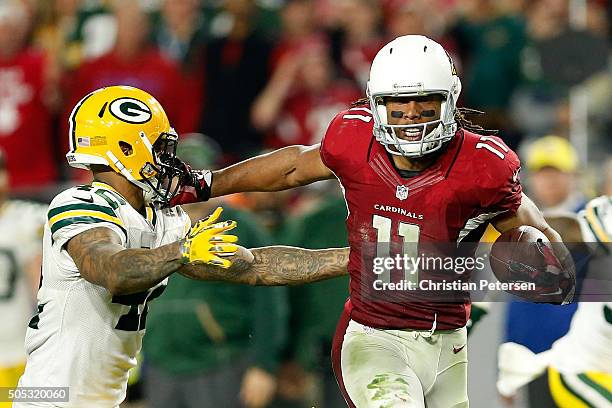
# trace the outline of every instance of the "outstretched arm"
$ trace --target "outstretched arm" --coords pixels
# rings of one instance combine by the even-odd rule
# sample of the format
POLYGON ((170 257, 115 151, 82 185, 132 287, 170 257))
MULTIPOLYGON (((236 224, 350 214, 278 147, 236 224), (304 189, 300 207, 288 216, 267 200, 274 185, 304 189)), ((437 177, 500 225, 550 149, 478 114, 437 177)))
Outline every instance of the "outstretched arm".
POLYGON ((155 249, 127 249, 123 247, 117 234, 108 228, 93 228, 77 235, 69 241, 66 246, 68 253, 74 261, 82 277, 92 283, 106 288, 113 294, 126 294, 139 292, 153 287, 182 266, 182 255, 178 241, 155 249))
POLYGON ((213 172, 212 197, 221 196, 232 193, 254 191, 278 191, 308 184, 316 181, 333 178, 333 174, 322 162, 319 151, 319 144, 310 146, 290 146, 246 160, 226 168, 213 172))
POLYGON ((238 247, 234 244, 238 237, 224 233, 235 227, 235 222, 231 221, 215 223, 223 210, 218 207, 211 215, 195 224, 187 233, 185 239, 153 249, 124 248, 117 234, 112 230, 102 227, 90 229, 76 235, 66 243, 67 252, 73 260, 81 276, 88 281, 105 288, 114 295, 136 293, 151 288, 176 271, 187 262, 203 262, 228 267, 230 262, 220 257, 235 253, 238 247))
POLYGON ((271 286, 284 285, 295 285, 314 282, 348 274, 347 265, 348 267, 349 248, 341 248, 314 250, 283 246, 271 246, 249 250, 240 247, 237 255, 231 258, 232 266, 228 269, 222 269, 211 265, 201 264, 190 264, 179 270, 182 275, 198 280, 223 281, 253 285, 271 286))

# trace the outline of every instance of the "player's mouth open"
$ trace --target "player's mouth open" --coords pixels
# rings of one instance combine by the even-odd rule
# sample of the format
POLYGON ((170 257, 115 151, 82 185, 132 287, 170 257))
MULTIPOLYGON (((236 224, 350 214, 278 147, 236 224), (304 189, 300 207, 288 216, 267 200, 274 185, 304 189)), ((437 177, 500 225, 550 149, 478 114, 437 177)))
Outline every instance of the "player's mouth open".
POLYGON ((422 138, 423 128, 421 127, 413 127, 409 128, 404 128, 400 129, 399 136, 402 139, 408 141, 418 141, 422 138))

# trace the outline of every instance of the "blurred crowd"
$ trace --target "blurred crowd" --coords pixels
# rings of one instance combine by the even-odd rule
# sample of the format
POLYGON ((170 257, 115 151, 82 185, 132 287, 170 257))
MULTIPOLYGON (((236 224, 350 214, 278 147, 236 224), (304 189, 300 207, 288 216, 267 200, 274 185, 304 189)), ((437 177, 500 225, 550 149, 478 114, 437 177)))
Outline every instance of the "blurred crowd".
MULTIPOLYGON (((612 4, 606 0, 261 0, 0 0, 0 137, 11 196, 46 202, 66 185, 83 181, 87 173, 71 170, 65 162, 71 109, 86 93, 106 85, 130 85, 146 90, 160 101, 181 138, 179 156, 198 168, 216 168, 279 146, 319 143, 332 116, 365 95, 370 63, 383 44, 402 34, 424 34, 443 44, 455 62, 464 86, 460 105, 487 112, 469 119, 489 129, 496 129, 510 147, 517 149, 524 163, 526 190, 542 208, 558 211, 577 211, 589 196, 612 191, 612 68, 610 62, 612 4), (575 89, 581 89, 587 102, 576 105, 575 89), (576 132, 576 121, 586 124, 576 132)), ((312 405, 331 407, 342 406, 327 360, 336 319, 347 294, 347 281, 343 279, 297 288, 260 292, 223 285, 181 284, 178 278, 152 308, 144 347, 151 406, 172 406, 162 398, 185 399, 181 406, 201 406, 200 395, 220 394, 218 406, 233 406, 223 394, 239 395, 240 403, 250 407, 312 405), (252 346, 252 356, 240 352, 252 346), (229 298, 240 302, 228 308, 229 298)), ((344 224, 346 209, 335 183, 323 184, 311 188, 275 194, 244 194, 224 200, 243 227, 239 234, 248 246, 283 243, 314 248, 347 245, 344 224)))
POLYGON ((13 192, 45 198, 57 183, 80 177, 65 166, 69 110, 87 92, 105 85, 124 84, 142 88, 159 98, 179 134, 203 133, 221 146, 224 165, 269 148, 319 142, 332 115, 364 95, 370 63, 379 48, 390 39, 405 34, 424 34, 441 42, 452 56, 465 85, 461 105, 488 112, 478 119, 485 127, 497 129, 510 146, 516 148, 522 140, 552 133, 567 138, 571 119, 570 87, 584 82, 589 94, 588 138, 594 161, 603 159, 601 145, 609 149, 611 91, 609 66, 610 8, 607 0, 570 1, 566 0, 238 0, 3 0, 0 4, 0 146, 6 153, 13 192), (581 11, 572 9, 578 3, 585 5, 581 11))

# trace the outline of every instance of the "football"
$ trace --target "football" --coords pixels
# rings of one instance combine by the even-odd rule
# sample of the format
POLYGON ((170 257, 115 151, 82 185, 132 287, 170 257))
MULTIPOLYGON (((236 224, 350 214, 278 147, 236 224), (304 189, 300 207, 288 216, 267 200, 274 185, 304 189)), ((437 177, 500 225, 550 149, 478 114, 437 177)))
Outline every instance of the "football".
POLYGON ((526 290, 508 290, 508 292, 531 301, 548 302, 557 303, 560 292, 558 287, 559 279, 559 273, 562 268, 554 253, 549 240, 542 232, 532 226, 521 226, 507 231, 501 234, 492 246, 490 257, 490 263, 493 273, 500 282, 516 284, 521 283, 533 283, 533 288, 526 290))

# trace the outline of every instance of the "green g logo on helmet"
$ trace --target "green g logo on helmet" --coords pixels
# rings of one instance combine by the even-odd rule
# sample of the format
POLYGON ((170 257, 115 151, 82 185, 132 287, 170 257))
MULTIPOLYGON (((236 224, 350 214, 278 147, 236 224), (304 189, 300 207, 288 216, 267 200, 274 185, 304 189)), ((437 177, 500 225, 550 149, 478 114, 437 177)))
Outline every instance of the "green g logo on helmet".
POLYGON ((112 115, 118 119, 131 124, 139 124, 148 122, 152 117, 152 113, 149 107, 141 101, 133 98, 128 98, 124 97, 112 101, 109 106, 109 110, 112 115))

